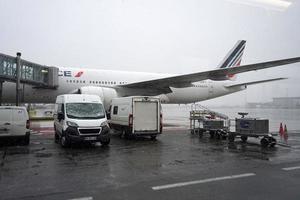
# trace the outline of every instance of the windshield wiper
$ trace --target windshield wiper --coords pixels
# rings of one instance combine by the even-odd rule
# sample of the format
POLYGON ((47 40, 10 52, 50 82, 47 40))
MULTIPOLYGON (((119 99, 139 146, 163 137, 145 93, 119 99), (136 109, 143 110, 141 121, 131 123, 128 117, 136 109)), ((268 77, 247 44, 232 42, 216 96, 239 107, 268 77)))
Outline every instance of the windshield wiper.
POLYGON ((103 115, 101 116, 91 116, 83 117, 81 118, 88 119, 100 119, 106 117, 103 115))
POLYGON ((70 115, 72 114, 68 114, 66 115, 70 118, 82 118, 80 116, 70 115))

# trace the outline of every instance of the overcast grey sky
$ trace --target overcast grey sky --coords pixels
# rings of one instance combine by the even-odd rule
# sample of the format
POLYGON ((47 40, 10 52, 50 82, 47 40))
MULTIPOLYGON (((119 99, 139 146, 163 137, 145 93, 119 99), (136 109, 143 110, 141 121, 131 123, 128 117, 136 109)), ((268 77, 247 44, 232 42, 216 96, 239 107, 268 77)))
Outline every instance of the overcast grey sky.
MULTIPOLYGON (((254 4, 249 0, 244 1, 234 0, 211 0, 207 1, 195 0, 81 0, 75 1, 71 0, 0 0, 0 53, 15 55, 17 51, 21 51, 23 58, 37 63, 56 66, 93 68, 150 72, 167 73, 188 73, 212 69, 216 67, 237 40, 243 39, 248 40, 242 63, 246 64, 276 59, 300 56, 300 2, 295 1, 286 9, 279 9, 267 4, 257 3, 263 0, 253 0, 254 4)), ((300 84, 300 64, 295 64, 288 67, 283 67, 238 75, 238 82, 278 77, 289 77, 289 80, 249 87, 247 91, 205 102, 205 104, 238 104, 248 102, 270 101, 272 96, 300 96, 299 82, 300 84)))

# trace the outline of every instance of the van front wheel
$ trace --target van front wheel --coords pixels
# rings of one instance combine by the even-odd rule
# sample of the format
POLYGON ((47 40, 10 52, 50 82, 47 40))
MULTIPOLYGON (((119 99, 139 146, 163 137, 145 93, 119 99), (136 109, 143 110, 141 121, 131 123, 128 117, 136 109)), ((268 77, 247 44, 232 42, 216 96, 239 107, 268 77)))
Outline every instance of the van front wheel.
POLYGON ((25 145, 29 145, 30 141, 30 133, 26 133, 25 137, 24 135, 23 144, 25 145))
POLYGON ((59 143, 59 135, 57 131, 55 125, 54 128, 54 139, 55 143, 59 143))
POLYGON ((68 139, 64 134, 60 139, 60 143, 63 148, 65 148, 69 146, 70 144, 69 140, 68 139))
POLYGON ((153 135, 151 136, 150 137, 151 140, 156 140, 157 135, 156 137, 156 135, 153 135))

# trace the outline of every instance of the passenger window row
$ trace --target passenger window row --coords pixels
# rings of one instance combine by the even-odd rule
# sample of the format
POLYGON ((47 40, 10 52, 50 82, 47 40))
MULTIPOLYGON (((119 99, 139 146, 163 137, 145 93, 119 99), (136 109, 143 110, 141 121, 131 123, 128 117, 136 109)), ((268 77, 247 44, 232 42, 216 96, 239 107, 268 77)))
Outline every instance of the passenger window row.
POLYGON ((201 87, 204 88, 209 86, 206 85, 195 85, 192 87, 201 87))
MULTIPOLYGON (((106 84, 115 85, 118 83, 115 81, 89 81, 90 84, 105 84, 108 85, 106 84)), ((66 80, 67 83, 86 83, 86 81, 84 80, 66 80)), ((121 84, 125 84, 128 82, 119 82, 120 86, 121 84)))
POLYGON ((85 83, 85 80, 66 80, 67 83, 85 83))

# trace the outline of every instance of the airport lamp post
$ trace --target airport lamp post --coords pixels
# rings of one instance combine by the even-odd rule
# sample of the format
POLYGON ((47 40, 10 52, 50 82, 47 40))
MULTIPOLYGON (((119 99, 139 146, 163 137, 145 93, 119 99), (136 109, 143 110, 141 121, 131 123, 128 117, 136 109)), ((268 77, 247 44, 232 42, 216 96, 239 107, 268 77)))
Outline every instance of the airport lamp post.
POLYGON ((21 53, 19 52, 17 52, 16 63, 16 106, 19 106, 20 102, 20 93, 21 89, 20 86, 21 70, 21 53))
POLYGON ((2 104, 2 96, 3 86, 3 82, 5 82, 0 80, 0 107, 2 104))

